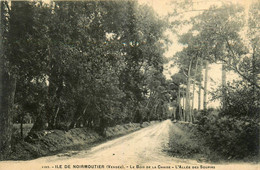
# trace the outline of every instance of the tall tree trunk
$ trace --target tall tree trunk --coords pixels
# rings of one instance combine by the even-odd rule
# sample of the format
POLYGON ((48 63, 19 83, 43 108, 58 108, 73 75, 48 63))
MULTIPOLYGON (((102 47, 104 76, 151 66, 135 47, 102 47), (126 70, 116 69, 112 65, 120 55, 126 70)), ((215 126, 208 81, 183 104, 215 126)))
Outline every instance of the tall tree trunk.
POLYGON ((54 99, 50 101, 54 101, 54 105, 53 105, 49 103, 50 109, 49 107, 50 113, 49 111, 50 115, 49 116, 50 118, 48 122, 49 124, 49 128, 53 129, 56 128, 56 127, 59 122, 57 122, 57 118, 59 114, 60 108, 61 107, 60 104, 61 93, 63 88, 63 81, 60 81, 59 85, 55 87, 55 91, 51 93, 49 93, 50 95, 50 99, 54 99))
POLYGON ((257 86, 256 88, 257 80, 257 71, 256 66, 257 68, 256 63, 257 61, 256 54, 257 56, 256 52, 256 48, 254 45, 253 49, 252 60, 252 66, 253 82, 253 86, 252 91, 253 89, 253 95, 252 97, 253 101, 253 105, 255 107, 251 109, 254 109, 250 111, 253 112, 255 112, 255 108, 258 108, 257 103, 257 92, 256 94, 257 86))
POLYGON ((226 64, 224 63, 222 63, 222 109, 225 109, 226 107, 226 72, 225 67, 226 69, 226 64))
POLYGON ((192 95, 193 93, 192 100, 191 115, 191 120, 193 123, 194 117, 194 105, 195 91, 195 86, 197 73, 198 59, 199 58, 196 59, 195 72, 193 82, 193 90, 192 95))
MULTIPOLYGON (((178 99, 177 103, 178 101, 178 113, 176 115, 178 115, 178 118, 181 120, 182 120, 181 109, 181 102, 180 93, 181 93, 180 89, 180 85, 179 84, 178 91, 178 96, 177 101, 178 99)), ((176 116, 176 117, 177 117, 177 116, 176 116)))
POLYGON ((200 60, 200 72, 201 74, 199 79, 199 83, 198 98, 198 111, 200 111, 201 107, 201 96, 202 82, 202 70, 203 60, 200 60))
POLYGON ((183 105, 181 109, 182 114, 182 118, 184 118, 181 120, 185 121, 186 114, 184 110, 186 109, 184 97, 185 96, 185 92, 183 89, 182 94, 183 92, 182 98, 183 102, 182 100, 183 104, 183 105))
POLYGON ((1 67, 0 76, 0 99, 0 115, 0 150, 1 154, 0 155, 0 159, 3 159, 9 153, 11 146, 11 139, 13 124, 12 120, 13 118, 13 114, 12 112, 14 100, 15 91, 16 87, 16 79, 11 75, 4 70, 4 67, 1 67))
MULTIPOLYGON (((199 82, 199 86, 198 95, 198 111, 200 111, 201 107, 201 87, 202 89, 201 85, 202 87, 201 82, 199 82)), ((200 77, 200 79, 201 79, 201 78, 200 77)))
POLYGON ((192 61, 193 61, 192 59, 189 64, 187 79, 186 94, 186 105, 185 112, 186 118, 185 116, 185 121, 191 121, 191 112, 190 108, 191 110, 190 105, 190 86, 191 74, 190 76, 191 72, 192 61))
POLYGON ((206 110, 207 108, 207 85, 208 81, 207 83, 208 79, 208 62, 206 59, 205 68, 205 73, 204 88, 204 94, 203 105, 203 109, 206 110))
POLYGON ((3 22, 4 16, 4 3, 2 0, 0 3, 0 18, 1 16, 0 21, 0 160, 1 160, 5 159, 10 152, 11 146, 11 139, 13 124, 12 120, 13 118, 12 107, 13 109, 14 98, 16 87, 16 79, 10 74, 5 66, 6 63, 4 55, 4 49, 3 45, 4 45, 3 41, 4 33, 3 35, 4 30, 2 22, 3 22))
POLYGON ((48 129, 52 129, 54 128, 53 124, 54 126, 53 118, 55 114, 55 108, 56 110, 55 106, 56 102, 55 97, 57 96, 55 95, 57 88, 56 90, 56 86, 54 82, 55 79, 53 75, 52 77, 52 70, 51 73, 50 73, 48 81, 49 81, 48 90, 47 100, 46 105, 46 113, 48 125, 48 129))

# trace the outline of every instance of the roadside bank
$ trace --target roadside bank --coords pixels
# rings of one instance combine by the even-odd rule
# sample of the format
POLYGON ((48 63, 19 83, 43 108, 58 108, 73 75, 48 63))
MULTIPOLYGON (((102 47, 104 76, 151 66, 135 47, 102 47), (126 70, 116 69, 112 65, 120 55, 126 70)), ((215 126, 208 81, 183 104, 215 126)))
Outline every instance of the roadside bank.
POLYGON ((106 131, 106 137, 100 135, 95 131, 88 128, 77 128, 71 129, 67 131, 61 130, 46 130, 32 133, 27 137, 25 141, 21 141, 16 144, 13 148, 12 152, 10 155, 8 160, 28 160, 38 158, 44 156, 54 155, 69 150, 75 150, 86 149, 97 144, 105 141, 111 139, 128 134, 156 123, 155 121, 145 122, 141 125, 141 127, 139 123, 130 123, 121 125, 117 125, 113 127, 108 127, 106 131))

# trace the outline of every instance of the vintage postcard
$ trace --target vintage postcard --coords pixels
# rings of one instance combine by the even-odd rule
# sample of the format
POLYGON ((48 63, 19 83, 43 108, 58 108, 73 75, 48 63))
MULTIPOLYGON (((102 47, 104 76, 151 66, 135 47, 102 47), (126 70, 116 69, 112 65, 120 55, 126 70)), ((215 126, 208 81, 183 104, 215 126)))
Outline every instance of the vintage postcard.
POLYGON ((39 0, 23 1, 1 0, 0 45, 0 170, 44 170, 79 169, 160 169, 167 170, 172 169, 185 170, 189 169, 212 170, 259 170, 259 153, 260 73, 260 2, 256 0, 87 0, 63 1, 39 0))

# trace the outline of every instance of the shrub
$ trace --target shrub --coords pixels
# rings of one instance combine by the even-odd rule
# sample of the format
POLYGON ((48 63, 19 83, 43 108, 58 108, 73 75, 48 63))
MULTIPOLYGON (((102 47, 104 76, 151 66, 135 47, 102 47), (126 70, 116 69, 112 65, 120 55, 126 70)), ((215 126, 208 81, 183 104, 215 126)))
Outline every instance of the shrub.
POLYGON ((202 113, 200 117, 198 117, 198 128, 201 134, 206 139, 207 143, 211 150, 214 150, 224 158, 233 159, 242 159, 248 157, 255 156, 259 156, 259 125, 257 120, 254 120, 247 117, 236 118, 229 116, 223 116, 215 115, 205 112, 207 113, 202 113), (208 114, 207 116, 204 114, 208 114))

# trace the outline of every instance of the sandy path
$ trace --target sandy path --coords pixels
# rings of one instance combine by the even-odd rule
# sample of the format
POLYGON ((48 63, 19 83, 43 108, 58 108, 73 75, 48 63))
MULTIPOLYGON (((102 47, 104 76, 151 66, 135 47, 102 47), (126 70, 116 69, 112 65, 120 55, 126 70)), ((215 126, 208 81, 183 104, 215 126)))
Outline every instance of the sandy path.
POLYGON ((104 169, 108 169, 110 165, 115 167, 109 169, 116 169, 120 168, 131 169, 137 169, 137 165, 139 165, 143 168, 147 169, 149 165, 151 169, 196 169, 191 167, 196 166, 200 169, 238 169, 242 169, 257 170, 259 166, 257 165, 246 164, 212 165, 200 163, 194 160, 181 159, 170 157, 164 152, 162 151, 164 147, 167 147, 168 138, 169 136, 168 132, 170 126, 174 126, 169 119, 166 121, 156 124, 130 134, 107 142, 99 145, 89 150, 85 150, 78 152, 73 152, 73 151, 63 154, 59 154, 54 156, 50 156, 28 161, 8 161, 0 162, 0 170, 22 170, 55 169, 70 169, 65 167, 69 165, 71 169, 97 169, 98 167, 104 169), (86 167, 79 168, 82 164, 86 167), (212 168, 204 168, 209 165, 212 168), (201 164, 205 167, 200 167, 201 164), (63 168, 57 168, 61 166, 63 168))

